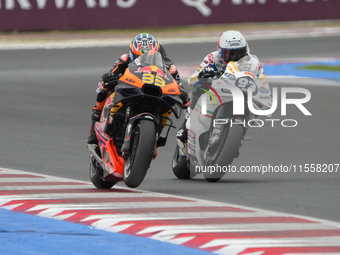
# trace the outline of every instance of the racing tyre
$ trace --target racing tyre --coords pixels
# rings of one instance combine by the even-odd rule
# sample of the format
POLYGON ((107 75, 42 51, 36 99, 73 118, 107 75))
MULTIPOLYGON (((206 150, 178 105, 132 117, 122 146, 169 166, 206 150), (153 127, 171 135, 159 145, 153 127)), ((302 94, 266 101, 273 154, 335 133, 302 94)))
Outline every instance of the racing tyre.
POLYGON ((156 130, 155 123, 152 121, 143 119, 134 127, 131 144, 132 148, 130 156, 125 160, 123 177, 125 183, 128 187, 133 188, 137 187, 141 184, 144 179, 153 157, 153 153, 155 145, 156 137, 156 130))
MULTIPOLYGON (((211 159, 213 160, 209 161, 208 160, 208 164, 212 166, 218 166, 222 167, 224 166, 228 167, 232 163, 235 158, 239 156, 239 152, 242 142, 244 130, 242 126, 238 125, 233 126, 228 128, 223 131, 224 133, 221 138, 220 142, 216 151, 219 153, 211 159), (225 143, 222 142, 225 141, 225 143)), ((217 171, 212 173, 204 173, 204 178, 209 182, 216 182, 220 180, 224 176, 226 172, 222 171, 217 171)))
POLYGON ((110 180, 106 180, 102 177, 103 175, 103 170, 100 164, 93 158, 91 160, 90 167, 89 171, 90 179, 94 186, 99 189, 109 189, 117 183, 115 182, 110 180))

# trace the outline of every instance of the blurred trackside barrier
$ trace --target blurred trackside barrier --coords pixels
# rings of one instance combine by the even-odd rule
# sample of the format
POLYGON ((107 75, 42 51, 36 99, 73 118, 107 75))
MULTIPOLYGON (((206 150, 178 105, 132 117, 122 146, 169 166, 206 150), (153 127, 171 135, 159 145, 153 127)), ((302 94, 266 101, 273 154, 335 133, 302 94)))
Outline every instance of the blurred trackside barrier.
POLYGON ((0 31, 14 31, 65 30, 94 29, 102 29, 156 27, 180 26, 200 24, 218 24, 252 22, 275 22, 313 20, 329 20, 340 19, 340 0, 0 0, 0 31))

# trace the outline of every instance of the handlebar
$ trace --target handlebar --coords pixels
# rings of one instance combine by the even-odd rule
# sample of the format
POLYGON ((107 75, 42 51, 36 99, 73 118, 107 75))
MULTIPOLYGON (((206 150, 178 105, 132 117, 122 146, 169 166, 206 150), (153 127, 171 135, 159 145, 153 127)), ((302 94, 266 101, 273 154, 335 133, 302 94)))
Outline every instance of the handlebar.
POLYGON ((217 76, 218 77, 220 76, 225 72, 221 71, 208 71, 210 72, 205 72, 201 74, 200 78, 208 78, 217 76))

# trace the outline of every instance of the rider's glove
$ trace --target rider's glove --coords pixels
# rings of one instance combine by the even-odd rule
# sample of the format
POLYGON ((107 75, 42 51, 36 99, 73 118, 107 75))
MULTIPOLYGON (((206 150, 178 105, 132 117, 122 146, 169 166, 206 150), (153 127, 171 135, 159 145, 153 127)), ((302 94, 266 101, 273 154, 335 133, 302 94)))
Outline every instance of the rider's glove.
POLYGON ((190 104, 190 99, 187 92, 183 89, 180 88, 181 93, 180 97, 183 102, 183 109, 186 109, 190 104))
POLYGON ((214 69, 213 67, 207 66, 205 67, 204 67, 198 75, 198 78, 207 78, 212 77, 217 75, 217 73, 214 69))
POLYGON ((116 84, 116 83, 118 79, 118 77, 112 73, 105 73, 102 77, 102 83, 103 87, 105 90, 109 90, 113 89, 116 84))

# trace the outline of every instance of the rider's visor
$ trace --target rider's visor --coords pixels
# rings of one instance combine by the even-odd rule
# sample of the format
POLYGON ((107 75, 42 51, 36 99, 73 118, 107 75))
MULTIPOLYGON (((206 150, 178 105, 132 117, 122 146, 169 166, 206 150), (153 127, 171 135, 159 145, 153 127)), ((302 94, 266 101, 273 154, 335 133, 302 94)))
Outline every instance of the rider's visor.
POLYGON ((234 49, 230 49, 220 48, 220 55, 224 62, 227 63, 231 61, 237 61, 243 57, 247 54, 247 47, 242 47, 244 48, 234 49))

